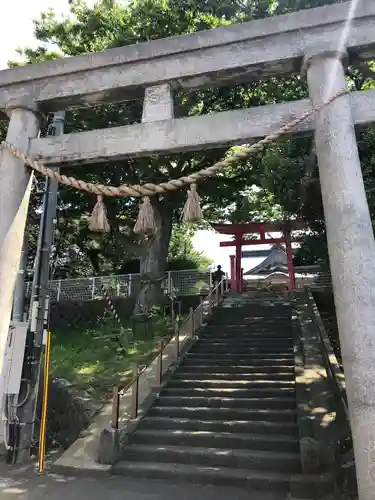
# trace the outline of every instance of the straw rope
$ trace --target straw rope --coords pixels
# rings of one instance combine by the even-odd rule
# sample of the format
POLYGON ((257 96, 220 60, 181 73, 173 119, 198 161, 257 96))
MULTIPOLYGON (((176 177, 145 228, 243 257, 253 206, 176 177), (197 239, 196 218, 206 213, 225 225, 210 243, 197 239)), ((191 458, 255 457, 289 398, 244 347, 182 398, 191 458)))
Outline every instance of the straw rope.
POLYGON ((267 136, 256 143, 240 150, 209 167, 192 174, 168 181, 169 182, 159 184, 147 183, 143 185, 134 185, 108 186, 97 183, 87 183, 85 181, 63 175, 56 171, 46 167, 42 162, 32 159, 23 152, 11 144, 5 141, 1 142, 1 148, 6 150, 21 160, 32 169, 65 185, 100 196, 122 197, 126 196, 137 197, 142 197, 155 195, 178 190, 187 185, 194 184, 203 179, 214 176, 219 170, 233 165, 240 161, 247 159, 250 155, 261 151, 268 145, 283 136, 289 133, 300 123, 321 110, 338 98, 348 93, 348 89, 343 89, 321 104, 315 106, 298 117, 285 124, 276 132, 267 136))

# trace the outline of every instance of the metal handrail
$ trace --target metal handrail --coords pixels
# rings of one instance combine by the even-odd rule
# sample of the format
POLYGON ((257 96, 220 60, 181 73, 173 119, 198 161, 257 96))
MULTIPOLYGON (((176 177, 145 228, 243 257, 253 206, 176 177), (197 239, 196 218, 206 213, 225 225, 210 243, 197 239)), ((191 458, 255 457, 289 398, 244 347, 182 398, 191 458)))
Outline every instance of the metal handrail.
MULTIPOLYGON (((182 325, 190 320, 192 316, 193 315, 201 308, 205 301, 209 300, 209 299, 214 293, 215 291, 215 299, 216 299, 218 295, 222 297, 224 293, 224 285, 227 281, 226 278, 223 278, 210 292, 201 302, 195 309, 191 308, 191 310, 185 321, 182 325), (221 293, 217 294, 218 290, 221 293)), ((212 301, 211 299, 211 303, 212 305, 212 301)))
POLYGON ((181 330, 185 325, 191 328, 191 336, 193 336, 197 325, 198 329, 203 324, 204 314, 203 305, 207 300, 209 305, 209 315, 212 310, 213 295, 217 307, 220 303, 220 298, 224 297, 224 286, 227 280, 224 277, 210 292, 195 309, 191 308, 189 314, 185 320, 180 326, 177 320, 175 326, 175 333, 170 339, 168 343, 160 342, 158 355, 149 364, 144 366, 140 371, 138 365, 133 365, 133 376, 130 382, 120 391, 117 385, 113 389, 112 414, 112 427, 118 430, 119 424, 119 417, 120 397, 126 393, 130 388, 134 388, 132 395, 132 401, 131 418, 137 418, 138 414, 138 390, 139 380, 142 374, 148 369, 155 359, 160 358, 158 365, 157 376, 157 380, 160 385, 162 377, 162 358, 164 350, 176 338, 177 360, 180 355, 179 339, 181 330), (196 317, 199 321, 194 321, 196 317))
POLYGON ((306 290, 313 315, 313 319, 319 333, 323 349, 323 353, 326 359, 327 366, 330 372, 332 380, 333 380, 339 394, 346 418, 349 419, 349 415, 346 391, 346 386, 344 380, 344 373, 340 366, 334 351, 326 329, 311 291, 307 288, 306 290))

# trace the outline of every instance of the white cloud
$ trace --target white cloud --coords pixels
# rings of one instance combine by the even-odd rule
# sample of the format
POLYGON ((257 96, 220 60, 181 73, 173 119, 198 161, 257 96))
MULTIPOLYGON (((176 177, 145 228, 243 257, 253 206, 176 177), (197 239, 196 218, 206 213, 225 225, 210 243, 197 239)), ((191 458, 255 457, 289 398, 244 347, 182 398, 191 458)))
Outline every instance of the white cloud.
POLYGON ((67 14, 69 10, 68 0, 2 0, 0 8, 1 29, 0 30, 0 69, 6 69, 8 60, 18 60, 19 57, 15 50, 20 47, 23 48, 27 46, 35 47, 38 44, 33 35, 34 28, 33 19, 39 19, 41 13, 46 11, 52 6, 57 14, 67 14))

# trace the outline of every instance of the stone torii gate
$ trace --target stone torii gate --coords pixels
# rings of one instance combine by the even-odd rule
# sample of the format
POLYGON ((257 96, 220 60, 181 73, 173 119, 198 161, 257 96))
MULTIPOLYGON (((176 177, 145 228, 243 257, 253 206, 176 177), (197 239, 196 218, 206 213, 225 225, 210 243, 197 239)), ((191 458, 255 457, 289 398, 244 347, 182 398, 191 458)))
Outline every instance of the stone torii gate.
MULTIPOLYGON (((7 141, 31 156, 53 166, 78 165, 133 156, 186 151, 252 141, 276 130, 285 122, 327 99, 346 87, 345 74, 347 55, 363 61, 375 59, 375 1, 361 1, 353 15, 352 3, 347 2, 203 32, 34 65, 29 65, 0 72, 0 109, 10 117, 7 141), (300 73, 307 79, 310 99, 188 118, 173 119, 173 91, 227 85, 272 76, 300 73), (138 98, 144 96, 142 124, 38 139, 40 127, 40 113, 96 103, 138 98)), ((296 133, 314 133, 319 167, 333 285, 346 380, 360 496, 360 500, 374 500, 375 428, 375 243, 363 182, 354 129, 356 125, 364 125, 375 121, 375 90, 345 94, 297 127, 296 133)), ((30 190, 30 171, 9 152, 4 150, 1 157, 0 170, 0 361, 3 357, 12 305, 12 296, 19 264, 30 190)))
POLYGON ((242 247, 248 245, 271 244, 285 244, 288 262, 289 280, 289 290, 295 290, 295 279, 293 263, 292 248, 291 244, 292 240, 291 234, 292 230, 303 229, 307 226, 303 221, 290 221, 290 224, 276 223, 244 223, 222 224, 212 224, 212 227, 221 234, 234 235, 234 241, 228 241, 220 242, 220 247, 235 247, 235 255, 231 256, 231 288, 239 293, 243 291, 241 263, 242 247), (276 238, 267 238, 265 234, 270 232, 282 232, 284 237, 276 238), (261 237, 258 239, 245 239, 243 235, 257 233, 261 237))

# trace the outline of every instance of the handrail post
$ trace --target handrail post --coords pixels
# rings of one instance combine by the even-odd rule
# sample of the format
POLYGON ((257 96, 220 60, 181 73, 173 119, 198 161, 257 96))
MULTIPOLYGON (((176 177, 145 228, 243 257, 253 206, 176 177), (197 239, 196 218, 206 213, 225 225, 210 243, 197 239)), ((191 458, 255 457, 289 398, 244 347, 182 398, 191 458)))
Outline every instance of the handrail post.
POLYGON ((204 321, 204 297, 202 296, 200 296, 200 326, 202 326, 204 321))
POLYGON ((179 324, 177 320, 175 323, 175 327, 176 345, 176 359, 178 362, 180 355, 180 339, 179 324))
POLYGON ((58 284, 57 293, 56 302, 60 302, 61 288, 61 284, 62 286, 61 280, 58 280, 58 284))
POLYGON ((119 409, 120 395, 118 386, 114 386, 113 389, 112 410, 112 421, 111 426, 114 430, 119 428, 119 409))
POLYGON ((138 414, 138 405, 139 383, 139 369, 138 365, 135 363, 133 364, 132 365, 132 377, 133 381, 131 393, 131 418, 133 419, 137 418, 138 414))
POLYGON ((190 307, 189 313, 190 317, 190 323, 191 321, 190 328, 190 333, 193 338, 194 334, 195 328, 194 316, 194 312, 193 307, 190 307))
POLYGON ((194 319, 194 331, 197 330, 200 326, 200 319, 199 306, 193 311, 194 319))
POLYGON ((211 291, 208 297, 209 300, 208 311, 209 316, 211 316, 212 312, 212 293, 211 291))
POLYGON ((219 286, 216 287, 216 291, 215 296, 216 294, 215 301, 215 305, 217 306, 219 305, 219 301, 220 293, 219 286))
POLYGON ((220 284, 220 291, 222 298, 224 295, 224 280, 222 280, 220 284))
POLYGON ((175 312, 174 303, 174 299, 171 295, 171 318, 173 322, 175 319, 175 312))
POLYGON ((162 379, 162 367, 163 345, 163 341, 161 341, 159 345, 159 353, 157 358, 156 377, 156 385, 159 386, 161 385, 162 379))
POLYGON ((172 286, 171 271, 168 271, 167 274, 167 291, 171 296, 172 294, 172 286))

